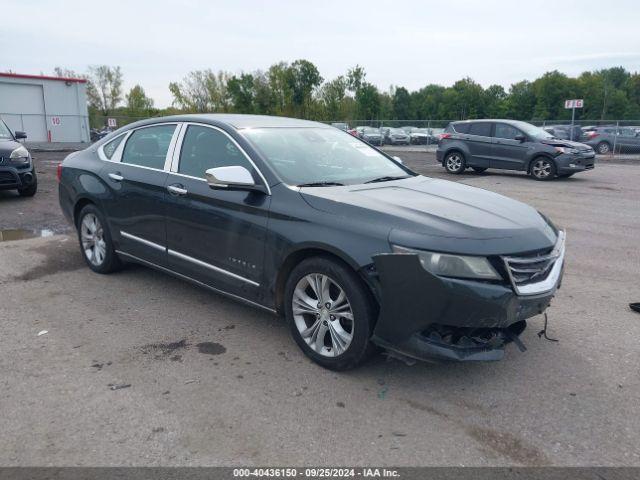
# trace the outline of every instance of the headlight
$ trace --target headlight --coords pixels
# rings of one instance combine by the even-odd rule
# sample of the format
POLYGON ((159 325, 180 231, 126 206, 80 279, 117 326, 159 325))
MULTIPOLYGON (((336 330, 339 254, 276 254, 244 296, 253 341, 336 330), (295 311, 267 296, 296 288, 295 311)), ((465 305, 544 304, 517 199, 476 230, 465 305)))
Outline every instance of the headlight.
POLYGON ((24 146, 20 146, 12 151, 10 155, 10 160, 15 163, 27 163, 29 160, 29 152, 24 146))
POLYGON ((573 148, 567 147, 555 147, 556 152, 561 153, 574 154, 578 154, 579 152, 578 150, 573 148))
POLYGON ((438 276, 479 279, 488 280, 501 280, 502 278, 485 257, 473 256, 463 256, 418 250, 393 245, 394 253, 417 254, 421 264, 424 269, 438 276))

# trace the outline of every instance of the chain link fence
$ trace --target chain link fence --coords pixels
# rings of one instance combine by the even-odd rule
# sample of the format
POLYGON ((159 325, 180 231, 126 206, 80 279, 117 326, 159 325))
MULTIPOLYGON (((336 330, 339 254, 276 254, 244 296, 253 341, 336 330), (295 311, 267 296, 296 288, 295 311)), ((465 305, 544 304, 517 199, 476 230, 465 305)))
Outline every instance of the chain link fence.
MULTIPOLYGON (((640 120, 587 120, 574 121, 560 120, 534 120, 526 122, 541 128, 556 138, 589 144, 600 154, 614 154, 640 153, 640 120)), ((428 147, 436 145, 440 135, 449 123, 460 120, 380 120, 333 121, 323 122, 341 129, 355 131, 359 136, 367 129, 377 130, 383 137, 383 143, 387 145, 400 145, 405 144, 402 131, 408 136, 408 145, 424 145, 428 147), (395 141, 391 135, 397 132, 402 141, 395 141)))
MULTIPOLYGON (((121 127, 149 117, 128 115, 105 115, 91 111, 90 116, 68 115, 11 114, 0 112, 0 116, 13 131, 26 131, 29 141, 48 142, 92 142, 121 127)), ((540 127, 556 138, 589 144, 600 154, 640 153, 640 120, 581 120, 572 123, 566 120, 533 120, 527 122, 540 127)), ((380 137, 383 145, 407 145, 433 147, 437 144, 440 136, 449 123, 460 120, 438 120, 430 119, 416 120, 379 119, 375 120, 340 120, 323 122, 362 136, 366 128, 371 135, 373 129, 380 137)))

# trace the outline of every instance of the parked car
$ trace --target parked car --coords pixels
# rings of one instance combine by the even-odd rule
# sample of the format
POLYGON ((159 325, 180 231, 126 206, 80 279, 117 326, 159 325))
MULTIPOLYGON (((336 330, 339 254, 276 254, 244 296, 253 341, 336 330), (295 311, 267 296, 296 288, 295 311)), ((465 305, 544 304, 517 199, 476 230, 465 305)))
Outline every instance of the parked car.
POLYGON ((619 152, 634 152, 640 150, 640 139, 639 132, 630 127, 624 127, 608 126, 606 127, 596 127, 591 130, 583 132, 582 141, 586 144, 592 147, 600 154, 606 154, 612 152, 615 144, 615 150, 619 152))
POLYGON ((383 134, 384 143, 392 145, 407 145, 410 143, 410 139, 409 135, 405 133, 402 129, 396 128, 387 128, 385 129, 381 129, 381 133, 383 134))
POLYGON ((348 124, 347 123, 335 122, 336 123, 331 123, 331 127, 332 126, 339 129, 344 131, 348 131, 350 129, 348 124))
POLYGON ((558 139, 544 130, 526 122, 510 120, 474 120, 450 123, 441 136, 436 153, 437 159, 445 168, 448 173, 460 174, 468 167, 479 173, 491 168, 525 171, 537 180, 550 180, 557 176, 568 177, 575 173, 593 169, 595 162, 595 153, 590 146, 567 140, 558 139))
POLYGON ((103 127, 102 129, 95 129, 95 128, 90 130, 90 140, 93 142, 105 137, 113 131, 111 128, 107 127, 103 127))
POLYGON ((583 130, 579 125, 576 124, 572 125, 553 125, 541 127, 546 131, 556 138, 565 140, 580 141, 583 131, 583 130))
POLYGON ((89 268, 105 275, 130 262, 145 265, 285 317, 294 339, 306 355, 321 365, 338 370, 354 367, 364 361, 378 346, 412 358, 428 360, 499 360, 507 343, 518 340, 528 318, 545 311, 561 282, 565 249, 564 234, 534 208, 491 192, 458 183, 422 177, 382 152, 325 124, 278 117, 217 114, 153 118, 125 126, 90 148, 68 156, 58 169, 60 205, 65 216, 77 230, 81 253, 89 268))
POLYGON ((360 135, 361 139, 372 145, 381 146, 383 143, 383 136, 378 129, 370 127, 364 127, 360 135))
POLYGON ((37 176, 33 160, 27 148, 18 141, 27 138, 26 133, 21 131, 12 132, 11 130, 1 118, 0 120, 0 190, 17 190, 20 196, 27 197, 31 197, 35 195, 37 191, 37 176))
POLYGON ((426 144, 430 143, 431 139, 431 133, 429 129, 425 128, 412 128, 410 134, 410 143, 415 145, 420 144, 426 144))

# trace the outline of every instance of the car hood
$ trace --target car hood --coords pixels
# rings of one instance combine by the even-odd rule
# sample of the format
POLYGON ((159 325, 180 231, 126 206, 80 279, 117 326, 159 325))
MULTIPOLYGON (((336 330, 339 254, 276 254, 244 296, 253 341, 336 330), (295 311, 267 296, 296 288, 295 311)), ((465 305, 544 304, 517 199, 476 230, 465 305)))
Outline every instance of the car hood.
POLYGON ((581 150, 589 150, 592 148, 585 144, 578 142, 568 140, 560 139, 549 139, 547 140, 540 140, 540 144, 541 143, 552 146, 567 147, 576 149, 581 150))
POLYGON ((556 243, 557 231, 535 209, 523 203, 489 191, 453 182, 418 176, 409 179, 371 184, 340 187, 323 187, 301 188, 300 193, 310 206, 353 222, 375 223, 388 226, 388 238, 391 243, 414 248, 448 252, 483 255, 522 253, 550 248, 556 243))
POLYGON ((22 144, 16 141, 12 140, 0 140, 0 156, 3 156, 8 157, 11 153, 12 151, 21 146, 23 146, 22 144))

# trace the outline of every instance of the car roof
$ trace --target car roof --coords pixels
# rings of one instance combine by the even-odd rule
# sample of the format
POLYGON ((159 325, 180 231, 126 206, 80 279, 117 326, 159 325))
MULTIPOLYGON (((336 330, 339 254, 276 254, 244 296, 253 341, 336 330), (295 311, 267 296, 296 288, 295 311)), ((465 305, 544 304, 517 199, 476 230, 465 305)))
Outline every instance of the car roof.
POLYGON ((215 114, 190 114, 156 117, 144 120, 127 125, 127 127, 135 127, 163 122, 197 122, 218 125, 224 124, 236 129, 271 127, 304 127, 327 128, 334 128, 329 125, 317 122, 286 117, 259 115, 231 114, 215 114))

